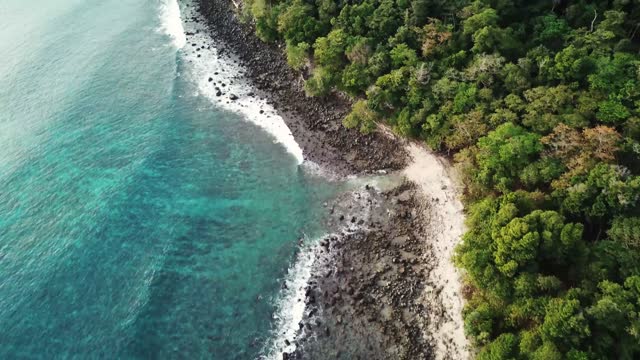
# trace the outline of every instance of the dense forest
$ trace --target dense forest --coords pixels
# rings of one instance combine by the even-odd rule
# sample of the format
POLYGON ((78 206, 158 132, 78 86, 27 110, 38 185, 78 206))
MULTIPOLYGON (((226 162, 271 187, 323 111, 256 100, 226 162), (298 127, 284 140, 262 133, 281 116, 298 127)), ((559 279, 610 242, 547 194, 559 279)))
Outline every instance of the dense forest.
POLYGON ((465 332, 478 349, 478 359, 640 359, 640 74, 640 0, 550 0, 544 1, 496 0, 248 0, 243 8, 243 18, 255 23, 257 34, 265 41, 283 41, 290 65, 307 74, 305 89, 310 95, 321 96, 336 90, 353 97, 353 110, 344 120, 344 125, 366 132, 374 130, 377 123, 386 123, 399 134, 422 140, 432 149, 452 156, 464 177, 468 228, 454 260, 465 271, 465 332))

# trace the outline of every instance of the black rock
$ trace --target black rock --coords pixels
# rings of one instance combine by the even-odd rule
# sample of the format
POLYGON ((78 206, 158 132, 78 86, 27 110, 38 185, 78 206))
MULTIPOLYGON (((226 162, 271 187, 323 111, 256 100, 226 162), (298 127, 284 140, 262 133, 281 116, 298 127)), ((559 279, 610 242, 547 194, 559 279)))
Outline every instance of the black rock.
POLYGON ((217 91, 216 94, 217 98, 218 97, 222 95, 221 91, 217 91))
POLYGON ((213 80, 213 78, 209 77, 208 80, 210 82, 214 81, 213 80))
POLYGON ((234 94, 230 94, 230 100, 237 100, 238 98, 238 96, 234 94))

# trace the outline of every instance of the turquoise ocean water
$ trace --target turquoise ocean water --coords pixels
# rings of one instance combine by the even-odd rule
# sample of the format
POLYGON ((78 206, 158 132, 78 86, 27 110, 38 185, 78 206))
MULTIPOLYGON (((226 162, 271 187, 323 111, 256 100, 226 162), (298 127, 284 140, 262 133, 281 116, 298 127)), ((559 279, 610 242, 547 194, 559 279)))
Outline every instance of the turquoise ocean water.
POLYGON ((114 0, 92 1, 68 0, 0 0, 0 173, 0 359, 116 358, 123 359, 253 359, 269 344, 282 281, 295 259, 298 238, 304 233, 310 238, 321 235, 321 204, 334 195, 336 186, 304 170, 294 155, 265 131, 237 114, 221 109, 199 91, 191 75, 193 66, 163 29, 163 0, 114 0))

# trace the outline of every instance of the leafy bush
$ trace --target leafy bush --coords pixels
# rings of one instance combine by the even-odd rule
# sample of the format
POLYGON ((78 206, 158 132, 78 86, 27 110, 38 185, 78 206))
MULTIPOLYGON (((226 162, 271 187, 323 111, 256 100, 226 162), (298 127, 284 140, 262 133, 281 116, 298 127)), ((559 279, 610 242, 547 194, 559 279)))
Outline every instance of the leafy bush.
POLYGON ((294 45, 290 42, 287 42, 286 47, 286 51, 287 61, 290 66, 295 70, 299 70, 304 67, 307 61, 308 57, 307 51, 308 51, 310 47, 308 43, 302 42, 294 45))

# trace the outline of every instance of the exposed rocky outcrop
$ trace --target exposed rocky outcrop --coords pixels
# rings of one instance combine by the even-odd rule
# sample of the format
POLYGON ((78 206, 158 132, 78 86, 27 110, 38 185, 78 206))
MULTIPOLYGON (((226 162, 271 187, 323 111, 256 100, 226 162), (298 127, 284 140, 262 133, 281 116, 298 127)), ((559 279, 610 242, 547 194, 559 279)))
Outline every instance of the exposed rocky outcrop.
MULTIPOLYGON (((342 174, 362 173, 382 169, 399 169, 405 166, 407 156, 405 150, 395 141, 379 133, 364 135, 355 130, 345 129, 341 124, 351 105, 349 100, 335 93, 325 97, 307 97, 304 91, 302 76, 288 66, 280 44, 266 44, 258 39, 250 25, 240 23, 235 15, 235 8, 229 0, 199 0, 199 11, 206 19, 215 39, 220 41, 221 50, 234 53, 247 70, 246 75, 260 92, 255 95, 268 98, 284 119, 303 150, 306 158, 342 174)), ((186 20, 198 21, 194 18, 186 20)))

